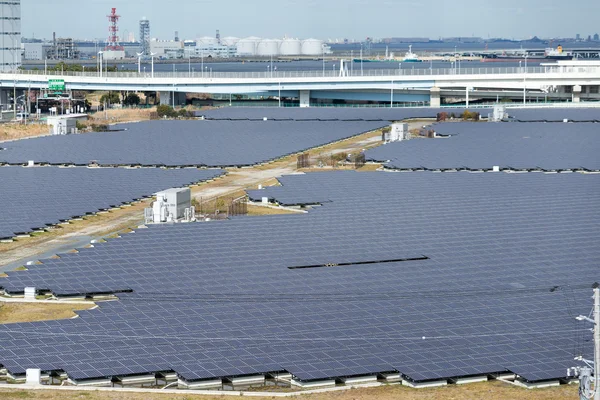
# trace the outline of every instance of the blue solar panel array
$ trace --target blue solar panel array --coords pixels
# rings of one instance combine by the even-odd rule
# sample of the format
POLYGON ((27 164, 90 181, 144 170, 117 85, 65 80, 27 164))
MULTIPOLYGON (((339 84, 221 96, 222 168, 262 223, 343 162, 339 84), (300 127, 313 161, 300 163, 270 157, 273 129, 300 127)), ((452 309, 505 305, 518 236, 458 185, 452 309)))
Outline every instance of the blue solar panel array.
POLYGON ((118 126, 126 131, 45 137, 5 143, 0 146, 0 163, 22 164, 31 159, 38 163, 88 165, 93 161, 103 165, 129 165, 204 166, 217 167, 254 165, 377 129, 387 124, 380 122, 299 122, 271 121, 250 124, 242 121, 152 121, 118 126))
POLYGON ((514 109, 510 108, 508 112, 510 118, 518 121, 527 122, 535 121, 558 122, 562 122, 566 119, 572 122, 600 122, 600 108, 541 108, 537 109, 533 108, 519 109, 514 109))
POLYGON ((0 202, 3 206, 2 218, 0 218, 0 238, 9 238, 60 223, 67 220, 115 207, 150 196, 155 192, 173 187, 180 187, 212 179, 223 174, 223 170, 175 169, 167 169, 83 168, 79 167, 71 168, 41 167, 31 168, 0 166, 0 202))
MULTIPOLYGON (((264 108, 254 107, 247 108, 231 107, 225 107, 217 109, 197 111, 196 114, 211 120, 245 120, 258 121, 267 118, 271 120, 292 121, 397 121, 412 118, 435 118, 439 112, 454 113, 458 115, 463 113, 465 109, 457 108, 375 108, 362 107, 352 108, 347 107, 331 108, 288 108, 268 107, 264 108)), ((486 115, 489 109, 484 109, 480 112, 486 115)))
POLYGON ((80 318, 61 321, 0 325, 0 361, 11 373, 20 374, 30 367, 66 371, 74 380, 173 370, 186 380, 286 371, 305 381, 318 379, 398 371, 408 379, 418 381, 512 371, 531 381, 564 377, 576 354, 591 355, 590 333, 573 316, 590 311, 591 283, 599 280, 597 234, 600 218, 600 176, 592 174, 416 173, 407 174, 342 172, 282 177, 282 185, 250 193, 252 198, 269 197, 286 204, 325 202, 307 214, 233 218, 228 221, 149 227, 104 243, 31 266, 28 271, 12 272, 0 285, 13 294, 28 286, 50 290, 60 295, 125 291, 117 302, 101 303, 98 309, 80 312, 80 318), (417 261, 383 262, 424 257, 417 261), (306 265, 327 267, 289 269, 306 265))
POLYGON ((384 162, 389 161, 385 166, 395 169, 491 169, 495 166, 508 169, 527 170, 589 170, 596 171, 600 169, 600 125, 592 123, 443 123, 434 125, 433 129, 439 134, 452 136, 448 138, 418 139, 392 143, 367 151, 366 156, 368 160, 384 162))

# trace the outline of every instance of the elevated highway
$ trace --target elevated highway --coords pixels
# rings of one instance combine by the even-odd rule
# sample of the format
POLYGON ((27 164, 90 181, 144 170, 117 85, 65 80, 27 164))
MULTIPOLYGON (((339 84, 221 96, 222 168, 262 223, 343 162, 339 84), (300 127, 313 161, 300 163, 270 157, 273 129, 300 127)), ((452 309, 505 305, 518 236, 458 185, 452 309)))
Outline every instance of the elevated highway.
POLYGON ((526 68, 514 67, 495 68, 491 67, 442 69, 403 69, 352 71, 287 71, 224 73, 207 71, 190 73, 82 72, 19 71, 0 74, 0 90, 31 89, 48 89, 49 79, 63 79, 67 90, 99 90, 161 92, 161 102, 170 104, 174 99, 185 93, 236 94, 263 94, 267 96, 290 97, 299 98, 301 106, 309 106, 312 99, 324 98, 404 102, 417 101, 439 107, 440 98, 451 93, 474 92, 480 94, 525 92, 533 95, 569 97, 575 102, 585 99, 596 99, 600 85, 600 61, 572 61, 526 68))

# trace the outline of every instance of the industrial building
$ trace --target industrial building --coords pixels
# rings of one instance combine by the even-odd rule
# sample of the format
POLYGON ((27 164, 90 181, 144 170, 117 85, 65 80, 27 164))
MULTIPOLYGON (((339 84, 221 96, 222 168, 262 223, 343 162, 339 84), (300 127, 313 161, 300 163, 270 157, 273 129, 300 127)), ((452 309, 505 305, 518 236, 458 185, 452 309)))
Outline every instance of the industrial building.
POLYGON ((50 44, 39 42, 34 42, 30 43, 22 43, 23 60, 43 60, 47 58, 48 53, 52 47, 50 44))
POLYGON ((167 41, 152 39, 149 45, 150 52, 159 58, 183 58, 184 54, 184 41, 167 41))
POLYGON ((80 58, 80 53, 77 46, 75 42, 72 38, 56 38, 56 34, 54 32, 52 45, 45 54, 48 59, 59 60, 72 60, 80 58))
POLYGON ((0 71, 8 71, 15 70, 21 63, 21 0, 12 0, 10 1, 0 1, 0 71))

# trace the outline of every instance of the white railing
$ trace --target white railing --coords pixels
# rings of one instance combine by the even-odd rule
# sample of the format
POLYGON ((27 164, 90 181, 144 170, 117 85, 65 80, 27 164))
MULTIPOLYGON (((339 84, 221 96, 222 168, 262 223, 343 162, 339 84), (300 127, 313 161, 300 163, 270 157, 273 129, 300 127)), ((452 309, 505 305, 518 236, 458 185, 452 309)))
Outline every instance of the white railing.
MULTIPOLYGON (((102 71, 102 78, 143 78, 214 79, 271 79, 294 78, 328 78, 387 77, 440 76, 487 75, 498 75, 502 74, 509 75, 548 74, 596 74, 600 79, 600 66, 588 66, 584 67, 564 66, 517 67, 475 68, 455 68, 433 69, 427 68, 371 69, 360 71, 356 68, 349 70, 345 76, 340 76, 340 71, 335 70, 317 71, 275 71, 253 72, 214 72, 210 70, 205 71, 175 72, 144 72, 140 73, 127 71, 109 72, 102 71)), ((19 76, 21 81, 27 76, 34 76, 88 77, 93 78, 101 76, 99 72, 48 71, 40 70, 19 70, 5 73, 19 76)))

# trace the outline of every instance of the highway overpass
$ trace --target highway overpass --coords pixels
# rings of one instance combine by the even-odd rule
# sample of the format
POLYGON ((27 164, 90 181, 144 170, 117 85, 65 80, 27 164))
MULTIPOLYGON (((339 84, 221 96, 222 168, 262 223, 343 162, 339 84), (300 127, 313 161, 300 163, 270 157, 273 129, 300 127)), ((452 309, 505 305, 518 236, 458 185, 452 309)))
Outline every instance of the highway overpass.
POLYGON ((309 106, 314 99, 366 100, 397 102, 421 102, 436 107, 440 105, 440 98, 468 93, 474 97, 489 98, 504 93, 514 94, 523 92, 526 96, 567 98, 575 102, 582 100, 600 100, 600 61, 571 61, 526 68, 516 67, 488 68, 408 69, 336 71, 286 71, 219 73, 208 70, 190 73, 82 72, 19 71, 0 74, 0 91, 21 89, 47 89, 50 79, 64 79, 67 90, 99 90, 161 92, 161 102, 170 104, 186 93, 234 94, 262 94, 266 96, 290 97, 299 98, 301 106, 309 106))

